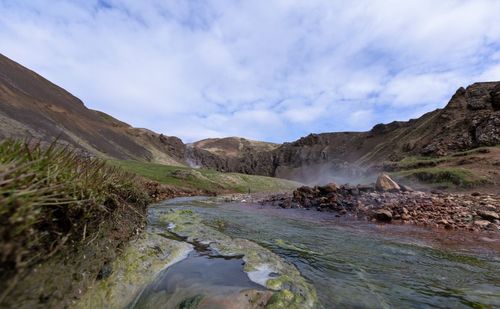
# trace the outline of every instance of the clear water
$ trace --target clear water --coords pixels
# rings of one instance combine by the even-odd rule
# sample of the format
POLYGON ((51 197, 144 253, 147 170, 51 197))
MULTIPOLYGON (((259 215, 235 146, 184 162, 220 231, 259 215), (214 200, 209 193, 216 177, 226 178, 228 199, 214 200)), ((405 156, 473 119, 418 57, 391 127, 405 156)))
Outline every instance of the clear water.
POLYGON ((338 307, 391 308, 500 308, 500 241, 498 235, 485 235, 462 232, 437 231, 407 226, 389 225, 379 225, 362 222, 340 220, 331 214, 304 210, 286 210, 239 203, 208 205, 187 199, 168 202, 151 209, 150 219, 154 222, 155 214, 165 207, 179 207, 192 210, 202 216, 207 224, 215 226, 230 236, 245 238, 257 242, 273 251, 295 265, 300 271, 315 287, 322 305, 326 308, 338 307))

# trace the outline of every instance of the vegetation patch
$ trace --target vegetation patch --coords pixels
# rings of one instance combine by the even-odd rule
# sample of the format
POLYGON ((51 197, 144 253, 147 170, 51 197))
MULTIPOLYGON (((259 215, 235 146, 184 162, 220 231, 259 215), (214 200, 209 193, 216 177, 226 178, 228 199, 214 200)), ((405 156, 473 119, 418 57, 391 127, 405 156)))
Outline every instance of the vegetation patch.
POLYGON ((419 181, 424 183, 437 184, 447 186, 472 187, 489 183, 489 180, 483 177, 479 177, 467 170, 459 168, 450 168, 448 167, 444 168, 436 167, 434 168, 426 168, 401 171, 393 174, 398 178, 402 178, 419 181))
MULTIPOLYGON (((103 160, 85 157, 75 151, 53 144, 45 148, 37 144, 33 144, 6 140, 0 143, 0 303, 6 299, 23 276, 23 272, 51 258, 64 251, 67 260, 69 251, 75 251, 94 241, 105 233, 109 233, 110 224, 117 221, 127 221, 127 233, 118 236, 113 240, 128 239, 137 227, 143 225, 146 206, 150 200, 139 179, 134 175, 107 165, 103 160)), ((109 246, 113 245, 112 240, 106 239, 109 246)))
POLYGON ((143 162, 127 160, 114 160, 109 162, 126 170, 161 183, 188 189, 195 189, 218 193, 231 192, 247 193, 248 192, 274 192, 294 189, 301 185, 295 182, 278 178, 250 175, 235 173, 223 173, 208 169, 195 169, 187 167, 172 166, 143 162))

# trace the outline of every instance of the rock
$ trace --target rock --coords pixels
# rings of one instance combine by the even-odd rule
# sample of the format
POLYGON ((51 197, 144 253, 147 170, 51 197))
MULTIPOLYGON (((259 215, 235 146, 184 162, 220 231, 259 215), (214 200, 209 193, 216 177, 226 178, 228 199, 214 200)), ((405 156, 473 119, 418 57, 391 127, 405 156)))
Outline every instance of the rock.
POLYGON ((380 209, 375 212, 374 217, 376 219, 379 221, 384 222, 388 222, 392 221, 392 212, 386 209, 380 209))
POLYGON ((475 222, 474 220, 474 225, 480 228, 485 228, 487 227, 492 223, 486 220, 476 220, 475 222))
POLYGON ((475 139, 479 145, 490 146, 494 146, 500 143, 500 115, 493 113, 487 117, 483 117, 477 120, 475 124, 475 139))
POLYGON ((328 183, 328 184, 319 188, 320 191, 327 193, 332 193, 336 192, 341 188, 335 183, 328 183))
POLYGON ((397 191, 401 190, 400 186, 387 175, 388 174, 382 173, 378 178, 376 182, 376 189, 380 191, 397 191))
POLYGON ((494 220, 499 220, 500 218, 499 214, 493 211, 480 211, 479 210, 478 215, 484 219, 488 220, 489 221, 494 222, 494 220))
POLYGON ((491 99, 491 103, 494 110, 500 110, 500 84, 499 84, 494 87, 494 88, 490 93, 491 99))

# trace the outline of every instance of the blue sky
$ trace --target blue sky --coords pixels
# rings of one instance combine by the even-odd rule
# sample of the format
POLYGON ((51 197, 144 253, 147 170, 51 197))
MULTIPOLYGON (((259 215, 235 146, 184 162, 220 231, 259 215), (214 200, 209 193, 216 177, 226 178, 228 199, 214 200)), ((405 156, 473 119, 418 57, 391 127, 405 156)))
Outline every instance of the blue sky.
POLYGON ((414 118, 433 109, 443 107, 457 88, 478 81, 500 80, 500 1, 492 0, 407 0, 325 1, 313 0, 192 1, 82 0, 78 1, 40 0, 0 0, 0 52, 37 72, 81 98, 88 107, 106 112, 137 127, 145 127, 167 135, 176 135, 188 142, 208 137, 238 136, 276 142, 291 141, 312 132, 367 130, 377 123, 414 118))

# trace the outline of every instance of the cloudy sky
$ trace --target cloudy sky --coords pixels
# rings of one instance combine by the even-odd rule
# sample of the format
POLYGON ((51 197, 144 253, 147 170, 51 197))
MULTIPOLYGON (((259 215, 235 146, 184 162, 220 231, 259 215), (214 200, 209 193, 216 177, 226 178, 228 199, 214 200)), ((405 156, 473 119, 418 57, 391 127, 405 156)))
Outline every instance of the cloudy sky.
POLYGON ((187 142, 208 137, 237 136, 279 142, 292 140, 312 132, 367 130, 377 123, 413 118, 436 108, 443 107, 457 88, 477 81, 500 80, 500 0, 368 0, 364 1, 302 0, 138 1, 134 0, 0 0, 0 53, 32 69, 81 98, 88 107, 106 112, 137 127, 146 127, 168 135, 177 135, 187 142))

